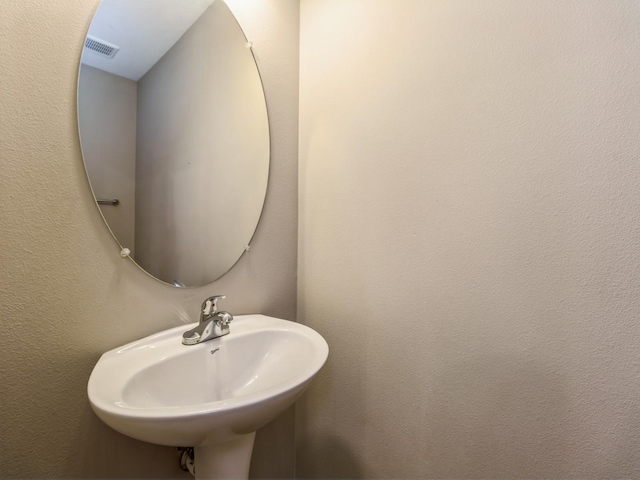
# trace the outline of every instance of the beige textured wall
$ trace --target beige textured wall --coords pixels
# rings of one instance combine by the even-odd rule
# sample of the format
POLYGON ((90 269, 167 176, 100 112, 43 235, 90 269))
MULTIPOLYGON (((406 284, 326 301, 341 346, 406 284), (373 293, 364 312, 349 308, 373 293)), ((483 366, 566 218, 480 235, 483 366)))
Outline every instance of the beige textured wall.
POLYGON ((260 218, 269 172, 269 129, 262 85, 251 50, 246 47, 246 40, 233 15, 222 1, 213 3, 180 39, 138 82, 138 115, 136 177, 136 261, 155 276, 171 283, 175 279, 188 286, 203 285, 221 276, 234 265, 251 239, 260 218))
POLYGON ((129 247, 135 259, 134 241, 135 235, 135 193, 137 83, 133 81, 86 65, 82 65, 78 85, 78 113, 83 153, 87 170, 91 179, 94 195, 100 199, 118 199, 120 203, 116 206, 104 205, 100 207, 102 213, 120 244, 129 247))
POLYGON ((526 0, 302 0, 301 16, 299 320, 319 330, 332 348, 327 365, 298 408, 298 477, 306 478, 637 478, 640 467, 640 202, 640 4, 630 0, 526 0))
MULTIPOLYGON (((288 319, 295 318, 297 203, 297 170, 298 2, 293 0, 258 0, 238 3, 237 16, 252 38, 264 81, 272 129, 272 167, 265 211, 250 252, 221 280, 201 289, 174 289, 154 281, 127 260, 122 259, 92 200, 81 159, 76 122, 76 81, 82 42, 98 0, 26 0, 19 2, 0 2, 0 88, 0 273, 0 406, 0 478, 161 478, 181 476, 173 449, 144 444, 121 436, 102 424, 91 411, 86 398, 86 383, 93 366, 102 352, 140 337, 194 319, 204 295, 224 292, 228 297, 223 307, 234 313, 259 312, 288 319)), ((292 416, 291 412, 258 434, 251 475, 275 478, 292 476, 292 416)))

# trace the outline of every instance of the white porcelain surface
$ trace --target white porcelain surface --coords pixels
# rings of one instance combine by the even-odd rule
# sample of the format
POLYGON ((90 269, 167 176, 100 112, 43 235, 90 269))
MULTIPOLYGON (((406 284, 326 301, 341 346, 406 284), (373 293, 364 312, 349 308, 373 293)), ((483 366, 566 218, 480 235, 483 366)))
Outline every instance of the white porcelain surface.
POLYGON ((199 446, 225 442, 255 431, 273 419, 295 401, 327 360, 328 344, 317 332, 301 324, 260 315, 235 316, 229 335, 192 346, 181 345, 182 333, 196 325, 184 325, 159 333, 105 353, 96 364, 88 383, 89 400, 95 413, 108 425, 121 433, 140 440, 170 446, 199 446))

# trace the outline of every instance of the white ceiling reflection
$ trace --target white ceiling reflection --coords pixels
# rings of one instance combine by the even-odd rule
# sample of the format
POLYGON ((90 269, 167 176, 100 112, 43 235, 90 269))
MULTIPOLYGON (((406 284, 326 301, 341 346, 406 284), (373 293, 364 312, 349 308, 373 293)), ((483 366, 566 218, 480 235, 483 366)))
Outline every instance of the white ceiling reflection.
POLYGON ((85 48, 83 54, 82 63, 131 80, 137 81, 172 47, 215 0, 103 0, 89 30, 89 35, 120 47, 117 53, 112 60, 85 48))

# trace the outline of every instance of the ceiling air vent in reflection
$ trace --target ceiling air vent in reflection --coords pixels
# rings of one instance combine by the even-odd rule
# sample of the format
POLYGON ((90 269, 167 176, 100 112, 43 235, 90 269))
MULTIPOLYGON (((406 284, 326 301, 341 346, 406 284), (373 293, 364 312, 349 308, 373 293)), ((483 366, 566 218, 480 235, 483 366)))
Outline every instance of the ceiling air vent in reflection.
POLYGON ((93 51, 109 58, 113 58, 118 51, 119 47, 99 39, 91 36, 87 36, 85 43, 85 48, 93 51))

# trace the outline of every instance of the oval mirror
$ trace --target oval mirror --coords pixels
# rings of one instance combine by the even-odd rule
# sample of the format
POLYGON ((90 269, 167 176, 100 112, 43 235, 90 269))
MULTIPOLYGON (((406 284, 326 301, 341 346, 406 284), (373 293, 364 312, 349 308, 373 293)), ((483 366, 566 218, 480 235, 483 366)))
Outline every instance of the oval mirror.
POLYGON ((85 167, 102 215, 121 248, 128 248, 132 259, 149 274, 166 283, 178 286, 200 286, 214 281, 230 269, 245 251, 257 227, 265 199, 269 168, 269 127, 263 87, 251 48, 233 15, 223 0, 103 0, 91 24, 82 56, 78 86, 78 106, 79 128, 85 167))

